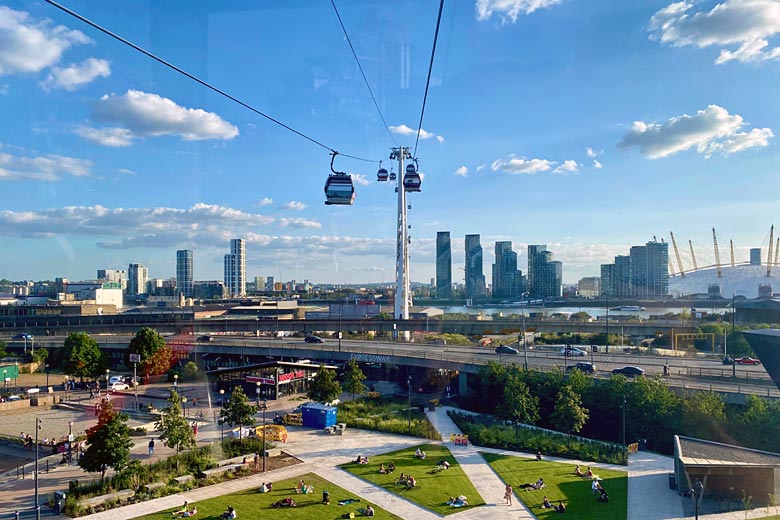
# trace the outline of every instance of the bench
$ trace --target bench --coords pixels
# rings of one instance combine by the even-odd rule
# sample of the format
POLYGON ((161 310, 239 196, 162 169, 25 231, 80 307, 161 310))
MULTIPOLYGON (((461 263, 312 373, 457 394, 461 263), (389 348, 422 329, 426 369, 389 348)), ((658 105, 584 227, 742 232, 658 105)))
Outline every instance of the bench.
POLYGON ((229 464, 215 468, 199 472, 197 476, 202 479, 224 474, 230 472, 235 472, 243 468, 245 468, 249 465, 241 464, 229 464))
POLYGON ((152 492, 158 489, 165 488, 166 484, 162 482, 157 482, 153 483, 147 484, 141 487, 145 490, 148 492, 152 492))
POLYGON ((177 482, 179 484, 181 484, 194 480, 194 476, 190 475, 182 475, 184 476, 175 477, 173 480, 177 482))
POLYGON ((104 504, 108 502, 116 501, 123 502, 136 495, 134 490, 121 490, 116 492, 107 494, 85 499, 79 501, 79 505, 86 507, 92 507, 104 504))

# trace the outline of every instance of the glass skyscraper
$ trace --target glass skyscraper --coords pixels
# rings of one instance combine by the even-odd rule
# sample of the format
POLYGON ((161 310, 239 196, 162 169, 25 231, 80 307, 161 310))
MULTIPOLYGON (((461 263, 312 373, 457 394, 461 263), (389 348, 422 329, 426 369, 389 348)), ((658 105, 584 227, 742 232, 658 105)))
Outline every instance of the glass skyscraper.
POLYGON ((240 297, 246 295, 246 272, 245 241, 242 239, 230 239, 230 253, 224 256, 224 280, 229 297, 240 297))
POLYGON ((485 277, 483 273, 483 250, 480 241, 480 234, 465 235, 465 267, 466 299, 484 299, 486 295, 485 277))
POLYGON ((452 268, 451 247, 450 232, 438 232, 436 242, 436 278, 437 298, 442 299, 448 299, 452 297, 452 268))
POLYGON ((193 296, 194 279, 193 274, 193 251, 189 250, 177 250, 176 255, 176 276, 177 292, 188 298, 193 296))

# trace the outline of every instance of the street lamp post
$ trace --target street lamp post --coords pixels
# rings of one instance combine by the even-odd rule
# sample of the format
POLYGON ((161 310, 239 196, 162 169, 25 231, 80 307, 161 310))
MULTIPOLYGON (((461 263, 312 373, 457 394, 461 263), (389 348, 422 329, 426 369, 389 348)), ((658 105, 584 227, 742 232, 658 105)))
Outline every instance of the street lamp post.
MULTIPOLYGON (((220 403, 223 410, 224 410, 224 393, 225 393, 224 389, 220 389, 219 391, 220 397, 220 403)), ((220 422, 221 430, 221 442, 224 442, 224 417, 223 417, 220 422)))
POLYGON ((36 417, 35 440, 36 453, 35 460, 35 468, 34 491, 34 496, 36 515, 36 519, 40 519, 39 490, 39 471, 38 467, 39 455, 39 446, 38 439, 39 435, 38 433, 42 426, 42 420, 36 417))
POLYGON ((699 516, 698 517, 699 511, 699 503, 704 490, 704 486, 702 482, 697 478, 695 482, 693 487, 693 491, 695 503, 695 520, 698 520, 699 516))
POLYGON ((622 410, 622 442, 625 453, 626 447, 626 397, 624 393, 623 397, 622 410))
POLYGON ((47 363, 45 363, 46 382, 46 385, 48 388, 49 384, 49 366, 51 366, 47 363))
POLYGON ((609 351, 609 304, 608 295, 609 294, 605 293, 605 305, 606 309, 605 328, 606 335, 605 342, 605 351, 608 355, 609 351))
POLYGON ((265 425, 266 421, 267 401, 266 399, 263 399, 262 403, 260 403, 259 407, 262 412, 262 423, 263 427, 262 442, 262 461, 263 459, 262 471, 265 472, 266 470, 266 430, 265 425))
POLYGON ((107 368, 105 371, 106 373, 106 391, 108 394, 109 388, 109 379, 110 369, 107 368))
POLYGON ((261 387, 262 383, 258 380, 256 383, 256 402, 259 409, 260 406, 260 401, 261 387))
POLYGON ((339 300, 339 320, 338 343, 338 351, 341 352, 341 348, 342 328, 342 301, 340 292, 340 290, 338 294, 339 300))
POLYGON ((408 430, 410 434, 411 432, 411 386, 412 378, 410 374, 407 381, 408 385, 408 430))
POLYGON ((4 369, 3 372, 3 378, 4 394, 7 390, 7 370, 4 369))
POLYGON ((525 308, 529 292, 524 292, 521 296, 523 299, 523 306, 521 307, 522 315, 522 335, 523 341, 524 363, 524 368, 527 372, 528 368, 527 343, 526 329, 525 318, 525 308))
POLYGON ((174 390, 177 390, 178 376, 179 378, 178 374, 174 374, 173 378, 174 378, 173 384, 174 390))
POLYGON ((73 435, 72 433, 73 421, 69 421, 68 424, 69 428, 68 441, 68 464, 71 464, 72 460, 72 451, 73 435))
POLYGON ((187 418, 186 407, 187 402, 187 398, 186 397, 182 397, 182 406, 183 410, 182 412, 185 419, 187 418))

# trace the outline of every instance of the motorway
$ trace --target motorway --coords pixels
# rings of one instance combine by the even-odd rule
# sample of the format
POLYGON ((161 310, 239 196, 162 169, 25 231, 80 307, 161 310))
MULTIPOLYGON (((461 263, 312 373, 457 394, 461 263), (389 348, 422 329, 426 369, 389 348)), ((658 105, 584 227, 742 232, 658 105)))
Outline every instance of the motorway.
MULTIPOLYGON (((344 361, 351 358, 370 360, 382 355, 389 362, 410 365, 416 364, 415 359, 426 360, 422 366, 432 367, 438 362, 449 367, 455 364, 468 365, 472 373, 490 361, 523 364, 525 360, 522 349, 519 355, 496 354, 493 347, 443 345, 342 339, 340 349, 338 340, 327 338, 323 344, 308 344, 301 338, 279 338, 226 335, 212 336, 211 342, 198 342, 194 336, 171 336, 168 342, 187 345, 196 352, 206 351, 245 356, 264 356, 262 349, 275 356, 307 358, 315 362, 329 360, 344 361)), ((780 397, 780 393, 762 366, 736 365, 732 378, 732 366, 722 364, 719 357, 700 354, 696 357, 686 356, 665 356, 639 354, 637 349, 625 354, 620 346, 610 346, 610 353, 605 353, 602 345, 597 353, 588 352, 584 357, 565 357, 559 353, 563 345, 551 346, 538 345, 527 350, 528 368, 546 371, 561 369, 578 361, 592 361, 597 369, 596 377, 609 377, 613 369, 629 365, 642 367, 648 376, 662 376, 664 365, 668 363, 671 376, 663 378, 671 386, 684 389, 704 389, 726 393, 751 394, 780 397)), ((93 336, 104 348, 115 350, 128 344, 132 336, 104 334, 93 336)), ((62 345, 64 336, 36 337, 36 345, 52 348, 62 345)), ((18 341, 10 341, 11 345, 17 346, 18 341)), ((591 350, 587 345, 582 349, 591 350)))

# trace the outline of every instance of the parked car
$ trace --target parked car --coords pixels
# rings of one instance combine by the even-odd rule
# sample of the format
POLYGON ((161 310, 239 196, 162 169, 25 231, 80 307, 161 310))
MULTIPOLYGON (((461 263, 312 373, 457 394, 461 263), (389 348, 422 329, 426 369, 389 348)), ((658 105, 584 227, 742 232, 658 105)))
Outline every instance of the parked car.
POLYGON ((196 338, 197 343, 198 342, 210 342, 213 340, 212 336, 208 335, 202 335, 196 338))
POLYGON ((124 383, 126 379, 126 376, 123 376, 117 375, 115 376, 111 376, 109 379, 109 384, 122 383, 124 383))
POLYGON ((625 366, 621 368, 616 368, 611 371, 613 375, 621 374, 629 377, 638 376, 644 375, 645 371, 642 368, 634 366, 625 366))
POLYGON ((6 401, 20 401, 21 399, 21 397, 17 395, 9 395, 6 399, 6 401))
POLYGON ((566 372, 570 372, 574 370, 579 370, 585 373, 591 374, 595 373, 595 366, 590 362, 578 362, 577 364, 571 365, 567 367, 566 372))
POLYGON ((567 346, 567 347, 561 349, 560 354, 569 357, 579 357, 588 355, 584 350, 567 346))
POLYGON ((34 336, 28 333, 20 333, 15 335, 11 338, 14 340, 32 340, 34 336))
POLYGON ((111 385, 111 390, 112 392, 117 391, 127 390, 130 388, 128 384, 123 382, 116 382, 111 385))
POLYGON ((734 359, 734 363, 742 365, 760 365, 761 361, 757 359, 753 358, 749 356, 741 356, 743 357, 736 358, 734 359))
POLYGON ((305 337, 305 342, 308 343, 324 343, 324 341, 322 338, 315 336, 311 335, 313 336, 309 336, 305 337))
POLYGON ((520 352, 516 349, 507 345, 500 345, 502 346, 498 346, 495 350, 495 353, 500 354, 512 354, 516 355, 520 352))

